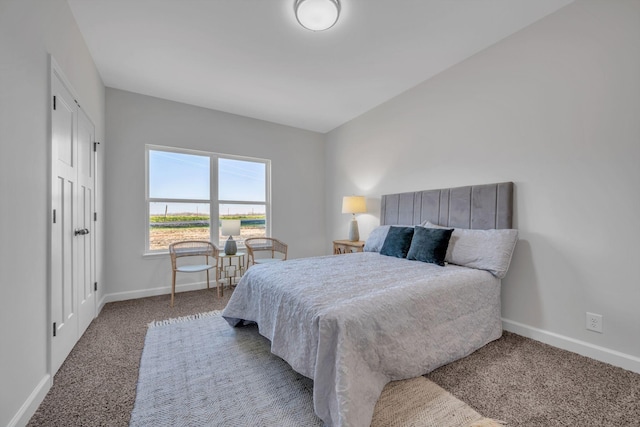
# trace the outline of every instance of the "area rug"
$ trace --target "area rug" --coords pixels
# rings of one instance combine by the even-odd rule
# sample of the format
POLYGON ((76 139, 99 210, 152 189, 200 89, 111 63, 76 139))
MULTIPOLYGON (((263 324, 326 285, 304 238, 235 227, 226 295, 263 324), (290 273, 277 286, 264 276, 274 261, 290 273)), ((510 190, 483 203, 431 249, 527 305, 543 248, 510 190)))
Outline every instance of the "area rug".
MULTIPOLYGON (((283 360, 270 353, 268 340, 260 335, 255 326, 231 328, 217 311, 192 316, 155 322, 149 326, 141 359, 136 399, 130 422, 131 427, 155 426, 227 426, 231 427, 264 426, 294 427, 307 426, 322 426, 322 421, 314 414, 312 397, 313 381, 297 373, 283 360)), ((372 427, 425 426, 451 427, 500 426, 497 422, 484 418, 470 407, 424 377, 389 383, 385 388, 376 406, 372 427)))

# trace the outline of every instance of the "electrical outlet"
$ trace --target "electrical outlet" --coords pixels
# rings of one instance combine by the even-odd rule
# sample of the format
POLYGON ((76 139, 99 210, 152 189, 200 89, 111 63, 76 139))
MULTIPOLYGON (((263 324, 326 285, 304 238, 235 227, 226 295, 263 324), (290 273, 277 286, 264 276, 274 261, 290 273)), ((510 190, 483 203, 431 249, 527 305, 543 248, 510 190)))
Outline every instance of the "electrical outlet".
POLYGON ((586 329, 596 332, 601 333, 603 332, 603 316, 599 314, 592 313, 586 312, 586 329))

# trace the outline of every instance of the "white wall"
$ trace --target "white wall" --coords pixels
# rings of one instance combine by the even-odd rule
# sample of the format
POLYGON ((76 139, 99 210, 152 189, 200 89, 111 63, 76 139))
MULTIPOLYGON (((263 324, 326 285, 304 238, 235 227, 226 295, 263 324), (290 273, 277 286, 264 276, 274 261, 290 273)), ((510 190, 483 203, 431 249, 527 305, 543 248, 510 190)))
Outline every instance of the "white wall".
POLYGON ((76 90, 80 103, 96 124, 96 136, 104 137, 104 87, 77 27, 67 3, 62 0, 0 0, 0 288, 2 292, 2 308, 0 312, 0 425, 21 425, 26 423, 50 386, 49 368, 47 357, 47 337, 51 330, 48 312, 48 243, 50 167, 49 154, 49 52, 53 55, 76 90))
POLYGON ((614 1, 581 1, 570 5, 335 130, 327 134, 327 230, 330 238, 345 238, 349 217, 340 213, 340 197, 360 193, 369 196, 371 213, 358 217, 363 238, 378 224, 380 194, 505 181, 516 182, 515 225, 521 232, 509 274, 503 282, 503 315, 506 327, 532 337, 616 363, 640 371, 640 221, 640 13, 639 1, 614 1), (604 315, 604 334, 585 330, 586 311, 604 315))
MULTIPOLYGON (((131 298, 170 292, 171 277, 169 255, 143 257, 145 242, 145 143, 270 159, 272 171, 272 235, 288 243, 290 258, 323 254, 326 248, 324 197, 324 142, 321 134, 216 111, 109 88, 107 92, 107 171, 106 217, 108 233, 106 240, 107 301, 131 298)), ((204 279, 195 275, 178 275, 178 287, 184 289, 199 288, 204 279)))

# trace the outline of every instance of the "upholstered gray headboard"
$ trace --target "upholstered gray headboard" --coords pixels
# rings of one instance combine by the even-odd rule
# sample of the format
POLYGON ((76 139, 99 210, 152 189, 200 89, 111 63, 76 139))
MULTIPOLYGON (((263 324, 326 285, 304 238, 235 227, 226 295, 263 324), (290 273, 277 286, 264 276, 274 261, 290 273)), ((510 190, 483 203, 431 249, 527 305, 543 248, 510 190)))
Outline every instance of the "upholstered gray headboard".
POLYGON ((445 226, 472 229, 499 229, 512 228, 513 206, 513 182, 508 182, 480 185, 383 195, 381 202, 381 225, 416 225, 428 220, 433 223, 445 226))

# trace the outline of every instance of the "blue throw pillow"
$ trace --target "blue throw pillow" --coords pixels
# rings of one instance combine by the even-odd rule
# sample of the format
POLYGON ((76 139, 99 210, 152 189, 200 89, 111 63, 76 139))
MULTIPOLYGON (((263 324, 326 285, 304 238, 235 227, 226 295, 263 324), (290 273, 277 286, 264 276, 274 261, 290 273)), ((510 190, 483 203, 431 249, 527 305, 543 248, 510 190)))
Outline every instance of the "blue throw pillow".
POLYGON ((405 258, 406 257, 410 247, 414 231, 414 227, 397 227, 391 226, 388 232, 379 254, 401 258, 405 258))
POLYGON ((407 259, 420 261, 445 266, 444 262, 450 238, 454 229, 441 229, 418 227, 415 228, 409 250, 407 254, 407 259))

